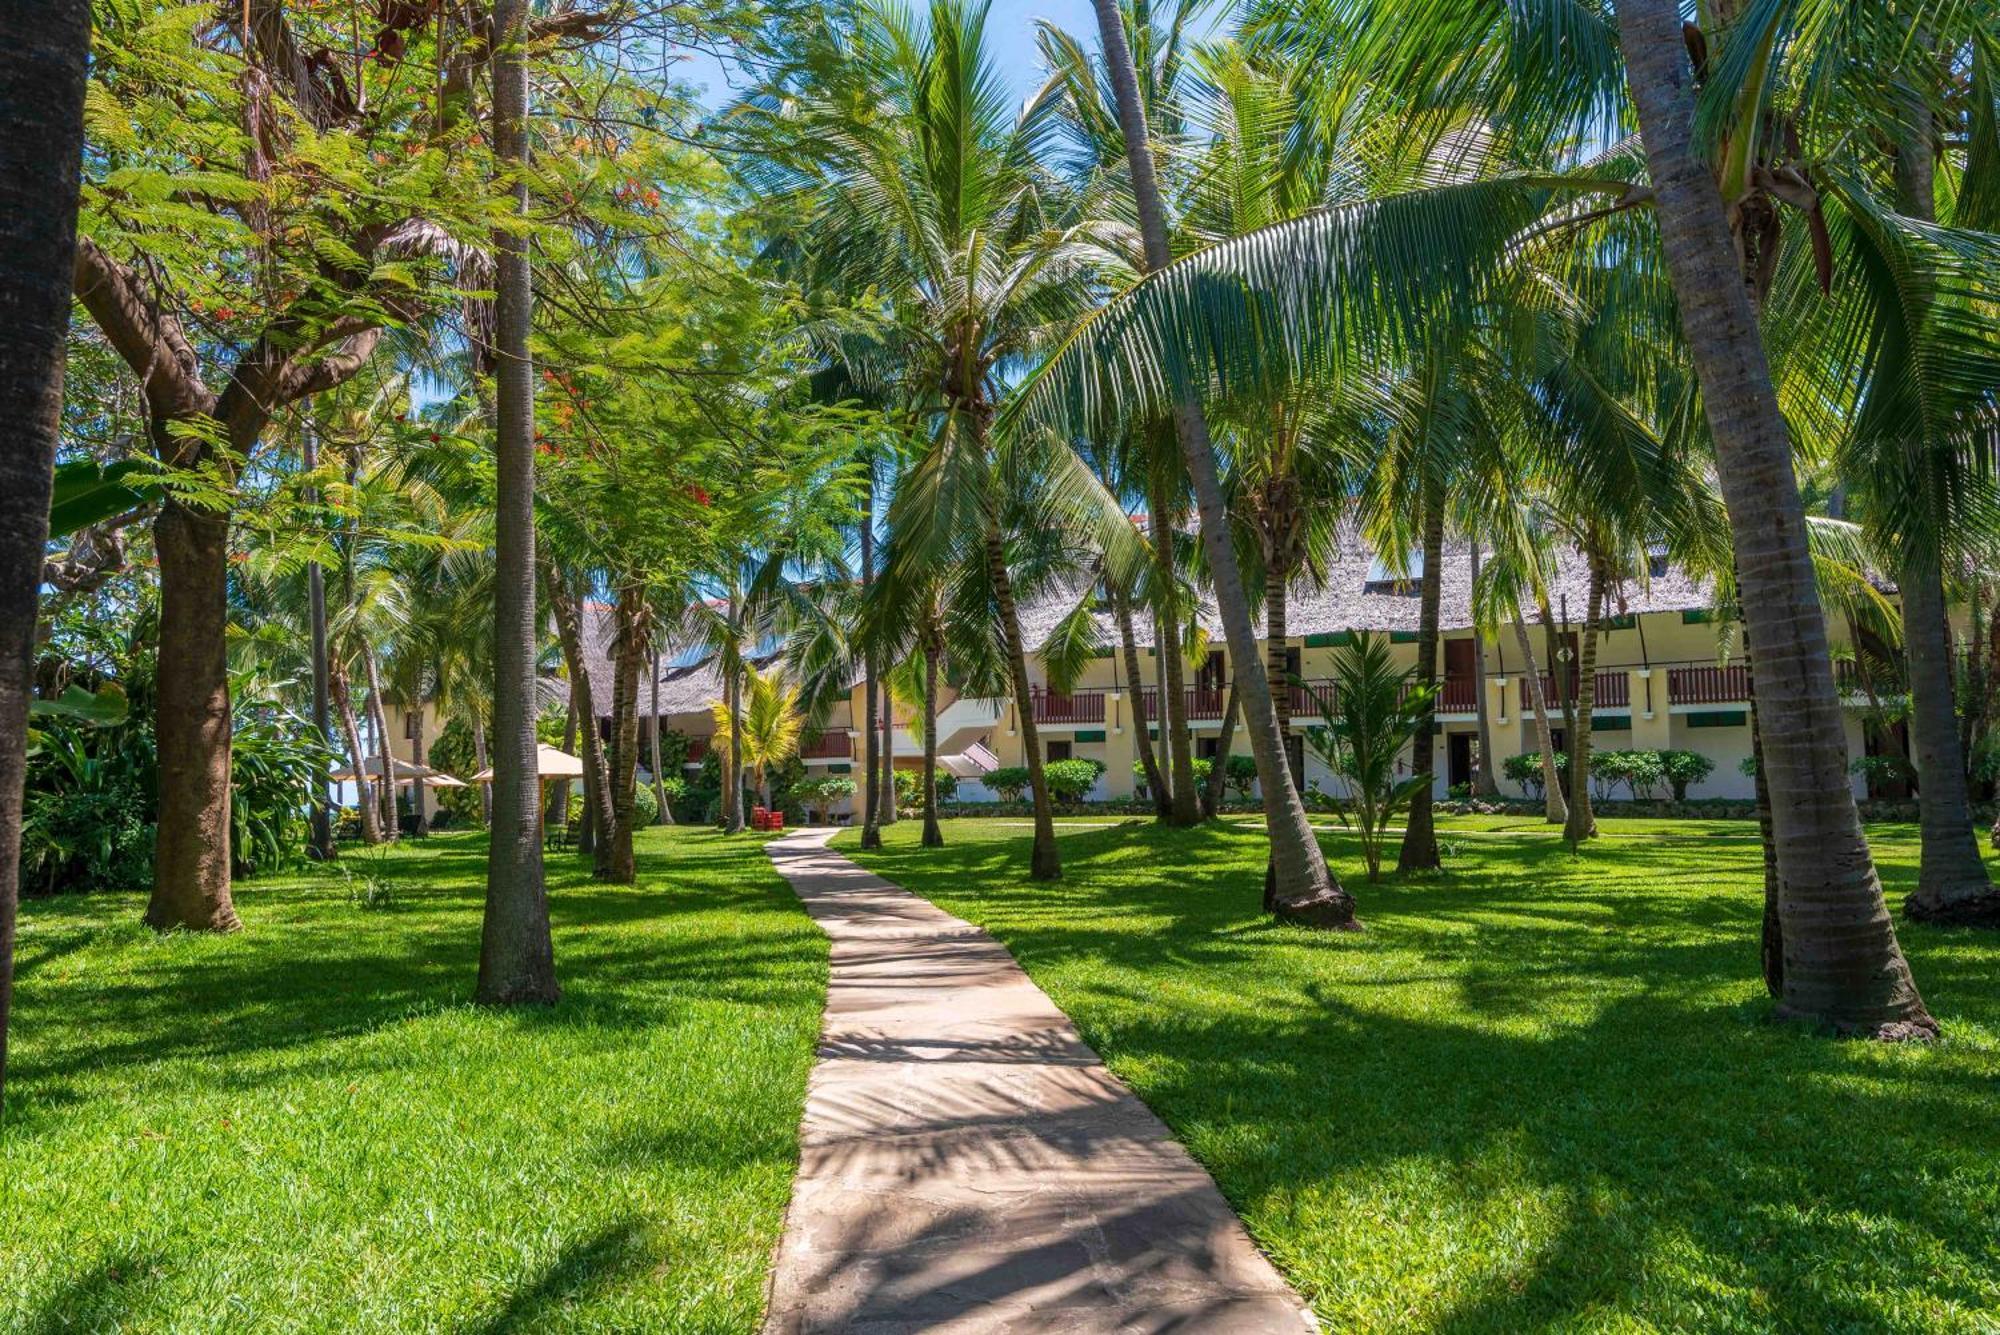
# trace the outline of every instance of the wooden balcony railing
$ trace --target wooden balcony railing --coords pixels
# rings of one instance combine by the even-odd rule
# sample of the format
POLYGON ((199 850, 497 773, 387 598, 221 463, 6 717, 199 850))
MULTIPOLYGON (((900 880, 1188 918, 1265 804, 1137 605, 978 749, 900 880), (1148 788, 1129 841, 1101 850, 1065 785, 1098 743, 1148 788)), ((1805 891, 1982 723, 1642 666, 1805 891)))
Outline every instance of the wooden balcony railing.
POLYGON ((853 741, 851 733, 846 730, 827 730, 803 745, 800 751, 801 758, 807 760, 851 760, 853 756, 853 741))
POLYGON ((1436 713, 1470 713, 1476 711, 1479 682, 1473 678, 1446 678, 1439 685, 1436 713))
POLYGON ((1335 683, 1329 679, 1312 679, 1291 683, 1288 688, 1290 713, 1295 721, 1304 720, 1309 722, 1337 709, 1337 695, 1335 683))
MULTIPOLYGON (((1222 717, 1227 704, 1228 691, 1225 687, 1211 688, 1188 688, 1182 692, 1185 717, 1191 720, 1216 720, 1222 717)), ((1141 691, 1138 703, 1139 720, 1143 722, 1153 721, 1160 713, 1158 688, 1146 688, 1141 691)))
MULTIPOLYGON (((1595 680, 1594 707, 1628 707, 1630 703, 1630 679, 1626 668, 1616 668, 1597 672, 1595 680)), ((1551 673, 1541 673, 1541 684, 1544 697, 1552 713, 1559 710, 1565 700, 1573 703, 1577 700, 1580 687, 1580 673, 1572 668, 1563 683, 1563 694, 1559 695, 1557 678, 1551 673)))
POLYGON ((1037 689, 1031 693, 1032 717, 1037 724, 1077 724, 1102 723, 1106 718, 1104 693, 1100 691, 1085 691, 1067 694, 1037 689))
POLYGON ((1709 666, 1678 667, 1670 669, 1668 674, 1669 700, 1673 705, 1742 703, 1750 699, 1750 673, 1747 667, 1738 665, 1725 667, 1709 666))

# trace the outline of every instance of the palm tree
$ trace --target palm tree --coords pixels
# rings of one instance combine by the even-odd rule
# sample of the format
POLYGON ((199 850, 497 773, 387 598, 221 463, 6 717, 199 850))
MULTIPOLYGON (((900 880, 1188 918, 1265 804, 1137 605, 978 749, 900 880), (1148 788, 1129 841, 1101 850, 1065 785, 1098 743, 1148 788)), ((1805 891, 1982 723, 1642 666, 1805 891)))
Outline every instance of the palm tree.
POLYGON ((780 669, 760 673, 754 666, 745 666, 744 693, 737 701, 711 703, 717 741, 729 743, 754 783, 762 805, 771 806, 770 773, 796 755, 804 724, 799 709, 800 687, 787 683, 780 669))
POLYGON ((4 1092, 18 886, 21 809, 36 620, 62 401, 62 370, 69 317, 91 18, 88 0, 61 0, 47 5, 11 8, 0 19, 0 114, 14 131, 0 149, 0 233, 7 258, 0 283, 8 313, 6 352, 0 360, 0 395, 16 438, 0 456, 0 674, 0 1097, 4 1092))
POLYGON ((966 0, 934 0, 925 19, 897 9, 864 7, 836 60, 818 67, 833 85, 811 85, 771 125, 785 146, 771 155, 785 173, 782 206, 807 218, 805 243, 837 289, 888 293, 910 385, 921 388, 934 442, 899 488, 891 509, 910 517, 906 562, 947 563, 970 544, 984 556, 992 608, 1005 644, 1036 811, 1030 875, 1052 880, 1060 869, 1009 551, 1006 512, 1019 478, 1062 475, 1055 493, 1085 522, 1103 526, 1115 514, 1114 548, 1131 542, 1123 513, 1074 457, 1051 464, 1050 442, 996 439, 992 430, 1004 366, 1032 351, 1044 332, 1084 298, 1082 279, 1104 254, 1093 221, 1067 206, 1059 183, 1038 161, 1059 104, 1053 88, 1044 86, 1014 114, 1001 88, 984 35, 986 7, 966 0))
MULTIPOLYGON (((1334 918, 1352 924, 1352 899, 1330 876, 1291 775, 1266 673, 1257 653, 1256 635, 1235 550, 1217 464, 1200 404, 1191 389, 1181 388, 1174 404, 1174 425, 1199 510, 1203 542, 1257 764, 1272 849, 1274 893, 1281 912, 1296 904, 1335 905, 1334 918)), ((1106 68, 1114 90, 1149 272, 1165 268, 1171 260, 1164 203, 1157 182, 1148 128, 1124 25, 1114 0, 1094 0, 1106 68)))
MULTIPOLYGON (((534 516, 534 383, 528 343, 532 318, 532 283, 527 238, 515 230, 496 231, 497 273, 494 348, 497 370, 495 453, 497 461, 493 811, 477 996, 485 1004, 552 1003, 558 999, 541 850, 535 696, 538 633, 534 516)), ((527 0, 493 0, 493 137, 497 160, 517 215, 528 212, 528 125, 526 53, 527 0)))
POLYGON ((1780 1012, 1883 1038, 1931 1037, 1937 1033, 1900 950, 1846 775, 1846 743, 1788 434, 1730 225, 1710 167, 1695 143, 1695 109, 1678 8, 1671 0, 1626 0, 1617 9, 1628 79, 1649 164, 1654 211, 1711 434, 1734 542, 1746 623, 1757 657, 1755 684, 1780 881, 1787 964, 1780 1012))

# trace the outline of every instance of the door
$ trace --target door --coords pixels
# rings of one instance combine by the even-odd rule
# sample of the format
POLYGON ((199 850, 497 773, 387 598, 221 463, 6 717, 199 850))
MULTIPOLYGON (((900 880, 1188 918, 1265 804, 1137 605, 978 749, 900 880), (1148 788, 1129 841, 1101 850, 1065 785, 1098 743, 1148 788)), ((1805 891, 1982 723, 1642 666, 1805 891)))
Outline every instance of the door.
POLYGON ((1211 651, 1197 670, 1195 684, 1195 689, 1202 691, 1220 691, 1224 684, 1224 655, 1222 651, 1211 651))
POLYGON ((1449 788, 1472 784, 1473 779, 1474 735, 1466 731, 1447 734, 1447 784, 1449 788))
POLYGON ((1468 637, 1444 641, 1444 682, 1439 704, 1441 712, 1463 713, 1476 710, 1477 673, 1474 640, 1468 637))

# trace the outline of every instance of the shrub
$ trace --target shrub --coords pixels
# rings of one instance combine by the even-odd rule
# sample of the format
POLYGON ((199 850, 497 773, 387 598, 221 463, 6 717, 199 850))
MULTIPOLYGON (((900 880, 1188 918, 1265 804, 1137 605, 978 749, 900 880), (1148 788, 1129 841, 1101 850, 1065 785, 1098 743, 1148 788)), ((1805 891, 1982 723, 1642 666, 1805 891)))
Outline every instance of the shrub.
POLYGON ((1073 805, 1084 800, 1106 768, 1102 762, 1092 759, 1075 758, 1050 762, 1044 766, 1044 776, 1052 801, 1064 805, 1073 805))
MULTIPOLYGON (((1205 787, 1212 768, 1212 759, 1204 757, 1193 757, 1190 762, 1197 787, 1205 787)), ((1135 761, 1133 768, 1135 784, 1135 793, 1143 794, 1147 782, 1143 762, 1135 761)), ((1163 753, 1155 757, 1164 771, 1168 767, 1167 758, 1163 753)))
POLYGON ((1007 802, 1019 802, 1030 785, 1029 770, 1024 766, 1007 766, 994 769, 985 776, 985 785, 1007 802))
POLYGON ((1909 762, 1903 757, 1892 755, 1859 756, 1851 763, 1850 770, 1853 774, 1863 777, 1871 786, 1907 780, 1914 776, 1909 762))
POLYGON ((1241 799, 1247 799, 1251 788, 1257 780, 1257 770, 1254 755, 1231 754, 1227 761, 1225 771, 1225 785, 1241 799))
POLYGON ((1454 802, 1469 802, 1472 797, 1472 786, 1468 781, 1451 785, 1447 788, 1447 799, 1454 802))
POLYGON ((1687 791, 1690 786, 1705 781, 1714 771, 1715 763, 1712 759, 1698 752, 1676 749, 1666 749, 1658 752, 1664 779, 1670 787, 1673 800, 1679 802, 1687 800, 1687 791))
POLYGON ((233 730, 231 786, 232 874, 247 877, 292 863, 303 856, 309 828, 308 804, 338 760, 307 724, 289 715, 239 720, 233 730))
POLYGON ((1599 800, 1609 800, 1616 785, 1623 782, 1633 800, 1650 799, 1665 778, 1664 766, 1659 752, 1651 750, 1612 750, 1594 753, 1592 759, 1592 781, 1594 791, 1599 800))
POLYGON ((1341 783, 1346 811, 1351 811, 1370 880, 1378 879, 1386 828, 1395 815, 1429 779, 1423 775, 1398 776, 1397 768, 1402 751, 1428 722, 1435 691, 1413 684, 1413 673, 1394 664, 1385 638, 1365 633, 1335 652, 1332 667, 1337 686, 1331 711, 1322 707, 1324 726, 1307 729, 1306 742, 1341 783))
POLYGON ((1739 772, 1746 778, 1756 779, 1759 769, 1756 754, 1743 757, 1738 763, 1739 772))
MULTIPOLYGON (((1508 756, 1501 764, 1504 777, 1522 786, 1532 799, 1540 800, 1543 795, 1544 785, 1540 751, 1535 749, 1508 756)), ((1559 751, 1553 756, 1559 777, 1566 774, 1568 758, 1566 752, 1559 751)))
MULTIPOLYGON (((905 807, 921 807, 923 799, 920 770, 898 770, 894 772, 899 805, 905 807)), ((939 803, 951 800, 956 796, 958 778, 948 771, 941 768, 934 772, 939 803)))
POLYGON ((843 775, 826 775, 816 778, 808 779, 792 786, 790 795, 801 803, 808 814, 808 820, 813 819, 815 812, 820 821, 830 820, 832 806, 853 796, 859 789, 854 778, 843 775))

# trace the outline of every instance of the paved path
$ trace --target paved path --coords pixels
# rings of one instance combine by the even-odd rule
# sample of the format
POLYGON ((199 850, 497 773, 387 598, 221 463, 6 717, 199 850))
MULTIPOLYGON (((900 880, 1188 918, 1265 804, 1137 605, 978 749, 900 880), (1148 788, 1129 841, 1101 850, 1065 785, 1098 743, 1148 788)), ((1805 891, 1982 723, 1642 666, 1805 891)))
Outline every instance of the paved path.
POLYGON ((766 847, 833 944, 829 995, 802 1127, 801 1165, 776 1262, 766 1332, 829 1332, 1299 1332, 1314 1329, 1303 1305, 1254 1246, 1213 1183, 1149 1110, 1105 1069, 1068 1020, 993 938, 826 849, 831 830, 806 828, 766 847))

